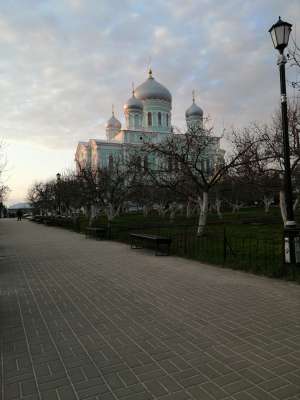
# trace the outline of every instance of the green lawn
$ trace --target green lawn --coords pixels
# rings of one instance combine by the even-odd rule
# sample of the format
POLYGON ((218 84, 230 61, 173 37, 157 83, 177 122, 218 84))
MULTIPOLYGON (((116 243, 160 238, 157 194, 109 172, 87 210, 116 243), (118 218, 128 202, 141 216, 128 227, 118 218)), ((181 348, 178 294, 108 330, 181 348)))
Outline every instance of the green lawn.
MULTIPOLYGON (((183 216, 177 216, 175 220, 171 223, 168 217, 162 218, 155 214, 146 218, 141 214, 129 214, 121 216, 115 219, 112 225, 111 239, 128 242, 129 238, 128 233, 134 231, 140 231, 172 237, 172 254, 201 261, 270 276, 277 277, 283 276, 294 279, 292 272, 283 266, 283 250, 282 246, 283 228, 279 209, 274 207, 266 214, 262 208, 246 208, 237 213, 225 212, 221 221, 215 213, 209 214, 207 227, 205 235, 200 238, 196 237, 197 217, 188 219, 183 216)), ((107 220, 103 217, 98 220, 96 224, 105 224, 107 220)))
MULTIPOLYGON (((295 273, 283 265, 283 226, 278 206, 271 208, 269 213, 265 213, 262 208, 252 208, 245 208, 236 213, 228 212, 223 212, 223 218, 219 219, 215 213, 209 213, 207 227, 204 237, 198 238, 196 234, 198 218, 194 217, 188 219, 184 216, 177 216, 172 223, 168 217, 163 218, 155 214, 145 217, 140 213, 132 213, 116 217, 111 226, 108 238, 128 243, 130 239, 129 232, 139 232, 157 234, 172 237, 171 253, 178 256, 197 260, 274 277, 283 277, 300 280, 300 272, 295 273)), ((103 215, 92 222, 94 226, 107 225, 107 219, 103 215)), ((82 231, 87 224, 87 217, 81 217, 77 224, 77 230, 82 231)), ((300 221, 300 213, 295 218, 300 221)))

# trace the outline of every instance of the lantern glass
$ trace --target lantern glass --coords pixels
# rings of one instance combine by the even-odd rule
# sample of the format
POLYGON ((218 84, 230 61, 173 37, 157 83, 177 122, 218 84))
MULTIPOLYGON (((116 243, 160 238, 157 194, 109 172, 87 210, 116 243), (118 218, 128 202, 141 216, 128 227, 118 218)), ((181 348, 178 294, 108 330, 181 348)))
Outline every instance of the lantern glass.
POLYGON ((288 45, 290 33, 291 31, 291 26, 286 25, 284 30, 285 32, 284 36, 284 40, 286 44, 286 46, 288 45))
POLYGON ((270 31, 271 36, 273 43, 275 49, 277 46, 276 31, 275 29, 274 29, 270 31))
POLYGON ((292 25, 287 22, 282 21, 280 17, 279 16, 279 20, 271 27, 269 31, 271 35, 272 41, 275 48, 281 52, 283 52, 284 49, 288 44, 290 34, 292 25))

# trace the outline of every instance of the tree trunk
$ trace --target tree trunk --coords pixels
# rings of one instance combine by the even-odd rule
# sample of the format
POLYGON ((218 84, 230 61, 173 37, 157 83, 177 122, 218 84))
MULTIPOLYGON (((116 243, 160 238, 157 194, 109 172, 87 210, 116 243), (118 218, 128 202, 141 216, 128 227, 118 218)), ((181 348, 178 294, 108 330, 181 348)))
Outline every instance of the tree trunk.
POLYGON ((169 206, 170 212, 170 222, 173 222, 174 221, 177 209, 177 204, 175 203, 171 203, 170 208, 169 206))
POLYGON ((150 214, 149 213, 150 209, 148 205, 144 205, 143 208, 143 216, 146 217, 150 214))
POLYGON ((189 198, 187 202, 186 209, 186 218, 190 218, 192 213, 192 200, 189 198))
POLYGON ((163 203, 160 203, 158 206, 158 212, 159 216, 163 217, 164 218, 167 211, 167 209, 163 203))
POLYGON ((243 207, 244 203, 240 203, 236 202, 237 203, 231 203, 232 207, 232 213, 238 212, 240 209, 241 208, 243 207))
POLYGON ((263 200, 265 208, 265 212, 268 213, 269 211, 269 209, 273 199, 271 198, 273 197, 269 197, 265 195, 263 198, 263 200))
POLYGON ((223 219, 223 216, 221 210, 222 200, 221 200, 218 198, 216 198, 216 202, 215 202, 217 214, 220 219, 223 219))
POLYGON ((199 220, 198 221, 197 236, 202 236, 204 233, 207 220, 208 210, 208 192, 203 192, 202 199, 201 196, 198 196, 198 202, 200 210, 199 220))
POLYGON ((91 206, 89 205, 85 207, 85 215, 87 216, 88 222, 88 226, 91 226, 92 222, 92 215, 91 206))
POLYGON ((299 202, 299 198, 297 197, 293 205, 293 211, 295 212, 297 208, 299 202))
POLYGON ((97 213, 97 206, 95 205, 91 205, 91 218, 94 219, 96 217, 97 213))
POLYGON ((280 208, 282 219, 285 226, 287 219, 286 203, 285 198, 285 194, 283 190, 280 190, 279 194, 279 198, 280 208))
POLYGON ((105 208, 105 210, 109 225, 113 220, 114 218, 114 212, 112 204, 108 204, 105 208))

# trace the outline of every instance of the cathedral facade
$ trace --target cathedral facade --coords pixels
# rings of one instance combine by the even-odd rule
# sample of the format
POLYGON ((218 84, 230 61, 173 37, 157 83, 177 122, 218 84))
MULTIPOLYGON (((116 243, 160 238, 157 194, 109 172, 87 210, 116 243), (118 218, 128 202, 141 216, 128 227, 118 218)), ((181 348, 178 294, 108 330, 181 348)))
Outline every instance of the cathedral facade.
MULTIPOLYGON (((75 156, 77 171, 84 168, 88 168, 95 169, 108 167, 116 157, 125 157, 130 147, 141 145, 145 142, 159 143, 165 139, 168 135, 173 135, 172 120, 172 96, 168 89, 158 82, 153 76, 150 68, 148 79, 136 88, 129 99, 124 105, 125 127, 122 128, 121 122, 117 119, 113 111, 111 116, 106 125, 106 140, 91 139, 86 142, 79 142, 77 148, 75 156)), ((220 149, 220 138, 214 137, 202 158, 203 169, 210 170, 219 159, 224 158, 224 151, 220 149)), ((193 95, 193 101, 190 107, 186 111, 185 116, 186 118, 187 130, 191 127, 196 127, 203 130, 203 111, 196 103, 193 95)))

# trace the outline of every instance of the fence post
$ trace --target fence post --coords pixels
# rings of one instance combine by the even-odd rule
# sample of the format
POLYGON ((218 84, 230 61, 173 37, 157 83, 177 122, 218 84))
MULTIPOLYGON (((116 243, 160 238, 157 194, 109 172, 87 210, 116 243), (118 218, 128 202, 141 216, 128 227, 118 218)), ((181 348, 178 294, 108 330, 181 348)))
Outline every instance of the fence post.
POLYGON ((226 229, 224 226, 223 233, 223 264, 224 266, 226 262, 226 258, 227 254, 226 255, 227 249, 227 240, 226 233, 226 229))
POLYGON ((184 230, 184 255, 188 254, 187 253, 187 228, 185 225, 184 230))

